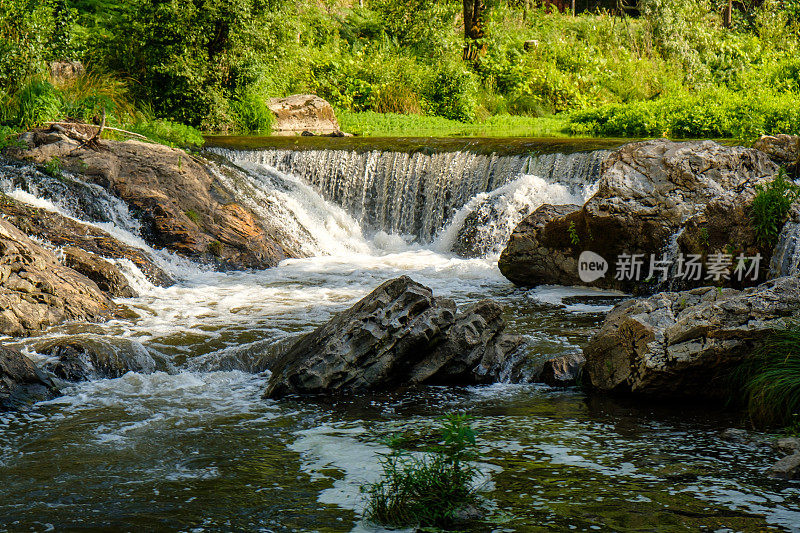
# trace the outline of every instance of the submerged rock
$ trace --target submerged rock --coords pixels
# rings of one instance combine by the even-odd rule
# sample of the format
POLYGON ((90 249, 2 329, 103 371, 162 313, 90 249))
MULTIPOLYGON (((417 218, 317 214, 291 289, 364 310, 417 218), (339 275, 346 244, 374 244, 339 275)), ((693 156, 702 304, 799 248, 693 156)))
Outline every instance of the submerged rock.
POLYGON ((731 393, 728 373, 788 319, 800 318, 800 278, 783 277, 746 290, 702 288, 681 292, 660 293, 648 298, 627 301, 614 308, 583 351, 587 361, 584 370, 591 385, 601 391, 657 396, 726 399, 731 393))
POLYGON ((134 141, 123 142, 103 140, 101 150, 84 149, 67 136, 59 133, 35 134, 26 149, 13 149, 8 153, 18 159, 44 164, 57 157, 65 169, 80 175, 124 201, 142 222, 142 235, 149 244, 157 248, 165 248, 195 260, 211 263, 222 269, 269 268, 285 258, 298 256, 295 244, 282 230, 236 202, 233 194, 219 176, 210 170, 206 163, 182 150, 157 144, 134 141))
POLYGON ((75 382, 106 378, 111 379, 120 377, 130 371, 147 374, 155 372, 158 365, 146 348, 139 343, 129 339, 80 336, 45 341, 35 346, 37 352, 50 357, 42 368, 62 380, 75 382))
POLYGON ((272 127, 273 134, 282 135, 301 135, 305 136, 322 135, 335 135, 341 133, 339 124, 332 106, 325 100, 315 95, 307 94, 298 94, 282 98, 273 98, 268 103, 269 108, 275 116, 275 122, 272 127))
POLYGON ((800 451, 791 455, 784 457, 775 463, 769 470, 769 474, 774 477, 789 480, 800 479, 800 451))
MULTIPOLYGON (((755 185, 774 176, 779 168, 762 151, 741 147, 727 147, 711 141, 675 142, 663 139, 629 144, 610 154, 604 162, 597 193, 580 208, 567 213, 549 206, 547 210, 541 208, 519 223, 500 259, 500 270, 514 283, 524 286, 552 283, 586 285, 650 293, 655 285, 642 283, 648 277, 651 254, 660 260, 672 244, 671 239, 693 217, 703 214, 709 204, 742 208, 750 203, 755 194, 755 185), (610 272, 592 281, 582 282, 578 272, 578 257, 586 250, 600 255, 610 266, 610 272), (621 254, 642 254, 646 261, 638 279, 615 279, 614 266, 621 254)), ((731 229, 717 239, 742 250, 751 249, 752 239, 748 237, 745 242, 731 242, 738 235, 731 229)), ((731 213, 742 224, 749 224, 749 217, 743 217, 735 210, 731 213)), ((714 253, 713 243, 707 243, 704 254, 714 253)))
POLYGON ((89 279, 75 271, 60 264, 53 253, 34 242, 6 220, 0 218, 0 334, 11 335, 24 335, 67 320, 97 320, 108 318, 116 308, 112 301, 89 279))
POLYGON ((33 362, 18 351, 0 346, 0 411, 15 410, 35 402, 51 399, 59 394, 53 382, 48 378, 35 366, 33 362))
POLYGON ((452 300, 434 297, 430 289, 404 276, 384 283, 349 309, 334 316, 331 320, 279 352, 269 366, 272 372, 264 397, 276 398, 290 394, 350 393, 376 390, 384 390, 425 383, 469 384, 494 382, 513 369, 513 355, 522 342, 518 339, 504 334, 500 306, 488 301, 482 301, 459 311, 452 300))

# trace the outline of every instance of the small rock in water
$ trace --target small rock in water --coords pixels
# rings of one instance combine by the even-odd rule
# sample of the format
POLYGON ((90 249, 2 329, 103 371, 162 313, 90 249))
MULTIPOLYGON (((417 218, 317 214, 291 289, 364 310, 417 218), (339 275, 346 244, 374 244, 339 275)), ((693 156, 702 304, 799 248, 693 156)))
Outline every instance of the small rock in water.
POLYGON ((780 451, 791 455, 792 454, 800 452, 800 438, 794 437, 785 437, 777 440, 775 447, 780 451))
POLYGON ((155 371, 157 366, 155 361, 145 348, 137 342, 126 339, 87 337, 77 336, 48 341, 36 348, 38 352, 51 358, 44 366, 44 369, 60 379, 75 382, 106 378, 117 378, 130 371, 147 374, 155 371))
POLYGON ((550 386, 559 387, 570 386, 576 384, 581 374, 582 368, 586 361, 582 354, 569 354, 549 359, 545 362, 538 380, 550 386))
POLYGON ((504 334, 501 306, 489 301, 481 301, 459 311, 452 300, 433 297, 431 290, 405 276, 384 283, 349 309, 337 315, 314 331, 297 339, 270 364, 271 375, 264 397, 276 398, 291 394, 350 393, 374 390, 389 390, 422 383, 453 384, 470 384, 495 382, 505 375, 513 373, 515 354, 521 343, 520 339, 504 334))
POLYGON ((18 351, 0 346, 0 412, 19 409, 37 401, 47 400, 56 396, 58 392, 52 381, 48 378, 35 366, 33 362, 18 351))
POLYGON ((800 479, 800 452, 798 452, 781 459, 770 468, 769 472, 771 476, 778 478, 790 480, 795 479, 800 479))

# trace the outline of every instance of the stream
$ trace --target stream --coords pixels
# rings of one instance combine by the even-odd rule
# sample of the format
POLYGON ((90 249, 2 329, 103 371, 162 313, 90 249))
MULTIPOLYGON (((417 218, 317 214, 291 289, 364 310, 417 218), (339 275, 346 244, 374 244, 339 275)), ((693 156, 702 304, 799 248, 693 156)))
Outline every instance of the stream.
MULTIPOLYGON (((119 301, 132 309, 131 317, 100 324, 67 324, 47 330, 44 339, 75 336, 97 339, 152 361, 156 372, 67 385, 62 396, 24 412, 0 413, 0 531, 130 530, 231 531, 380 531, 360 518, 365 503, 359 487, 379 479, 383 439, 399 432, 428 435, 445 412, 469 412, 478 433, 479 490, 488 514, 469 531, 800 531, 800 485, 774 480, 763 473, 776 460, 772 450, 720 439, 720 432, 741 422, 732 414, 694 406, 589 397, 578 389, 554 389, 540 384, 500 384, 476 387, 426 387, 397 393, 338 398, 262 400, 267 375, 247 372, 248 364, 276 341, 314 329, 386 280, 404 274, 463 305, 487 297, 504 304, 509 333, 524 335, 532 362, 579 350, 622 294, 608 291, 552 286, 527 290, 515 287, 498 272, 497 257, 517 221, 543 203, 581 203, 591 195, 607 145, 537 147, 530 143, 488 153, 457 142, 434 151, 341 145, 265 146, 262 139, 215 139, 205 154, 255 209, 273 202, 283 207, 278 214, 311 257, 287 260, 270 270, 219 273, 145 244, 132 214, 119 202, 98 197, 93 212, 33 170, 25 179, 16 167, 0 166, 0 190, 17 199, 95 224, 123 241, 148 251, 179 282, 169 289, 152 286, 130 261, 117 262, 141 296, 119 301), (475 252, 467 259, 452 252, 464 226, 477 225, 470 244, 475 252)), ((40 339, 2 339, 40 363, 45 359, 34 350, 40 339)))

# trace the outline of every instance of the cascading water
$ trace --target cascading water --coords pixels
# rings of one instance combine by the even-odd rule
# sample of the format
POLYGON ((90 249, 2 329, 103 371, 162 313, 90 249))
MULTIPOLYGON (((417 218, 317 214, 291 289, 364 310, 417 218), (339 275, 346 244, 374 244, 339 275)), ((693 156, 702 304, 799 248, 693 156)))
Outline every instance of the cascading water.
MULTIPOLYGON (((603 150, 570 154, 516 155, 486 155, 465 151, 439 153, 327 150, 294 151, 290 150, 231 150, 223 148, 210 148, 212 152, 221 155, 236 164, 277 170, 297 177, 309 184, 328 201, 340 206, 356 220, 366 232, 409 236, 421 243, 430 243, 456 217, 456 213, 478 195, 499 190, 526 176, 540 179, 547 184, 556 184, 560 188, 551 199, 538 188, 533 202, 582 202, 587 190, 598 178, 601 164, 608 152, 603 150)), ((513 186, 493 196, 518 192, 513 186)), ((529 207, 518 202, 517 207, 529 207)), ((524 188, 531 184, 519 184, 524 188)))
POLYGON ((3 339, 4 344, 22 349, 41 365, 47 360, 35 350, 44 341, 78 337, 128 350, 153 373, 130 372, 119 378, 63 385, 63 396, 24 413, 0 413, 0 530, 69 530, 73 529, 375 531, 359 519, 364 502, 358 486, 378 478, 382 439, 403 432, 429 432, 442 412, 469 410, 479 431, 479 467, 489 481, 480 488, 489 504, 511 512, 503 516, 503 530, 530 531, 548 523, 553 530, 660 528, 751 530, 792 527, 800 522, 799 490, 775 486, 761 475, 772 456, 760 448, 718 440, 721 421, 679 412, 657 413, 586 398, 580 392, 529 385, 427 389, 349 399, 277 402, 262 400, 266 376, 244 371, 277 341, 311 330, 389 278, 406 274, 461 305, 488 297, 505 304, 509 332, 526 336, 532 360, 576 352, 600 323, 607 306, 580 297, 601 291, 545 286, 529 292, 515 289, 499 274, 494 256, 519 218, 542 203, 580 202, 590 194, 602 153, 561 156, 484 156, 462 152, 434 155, 375 152, 216 152, 231 158, 213 161, 208 168, 254 213, 283 229, 310 258, 288 260, 265 271, 218 273, 145 245, 134 216, 112 194, 72 177, 49 178, 31 166, 0 165, 0 190, 15 198, 96 225, 154 256, 179 282, 169 289, 149 285, 133 265, 119 261, 141 296, 122 301, 131 315, 101 324, 62 324, 33 339, 3 339), (450 252, 470 227, 476 257, 464 260, 450 252), (641 515, 648 510, 642 524, 619 521, 641 515))

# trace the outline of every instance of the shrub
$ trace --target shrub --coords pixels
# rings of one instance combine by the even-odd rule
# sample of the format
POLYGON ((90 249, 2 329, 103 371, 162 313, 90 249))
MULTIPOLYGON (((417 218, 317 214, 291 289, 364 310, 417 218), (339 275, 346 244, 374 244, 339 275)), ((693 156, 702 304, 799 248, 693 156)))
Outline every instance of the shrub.
POLYGON ((791 207, 800 194, 800 187, 786 178, 785 169, 781 168, 777 177, 769 183, 758 187, 757 192, 750 209, 752 219, 758 241, 766 245, 774 245, 779 235, 791 207))
POLYGON ((232 108, 237 132, 242 133, 269 133, 274 120, 274 116, 267 104, 267 98, 247 90, 243 95, 232 101, 232 108))
MULTIPOLYGON (((477 497, 473 484, 478 471, 467 462, 474 456, 475 433, 471 426, 467 415, 452 415, 442 418, 441 443, 425 457, 416 457, 399 448, 382 458, 383 475, 381 481, 361 488, 369 497, 365 515, 368 520, 392 527, 446 527, 458 521, 458 513, 476 501, 477 497)), ((393 444, 402 446, 403 442, 396 439, 393 444)))
POLYGON ((14 124, 24 128, 40 125, 44 122, 59 120, 62 116, 61 111, 63 102, 60 93, 50 82, 38 79, 33 79, 13 98, 12 106, 16 108, 16 114, 13 120, 14 124))
POLYGON ((762 347, 753 352, 749 358, 734 373, 735 379, 742 389, 744 402, 749 417, 754 424, 761 427, 781 425, 785 426, 790 424, 800 412, 800 326, 794 322, 783 329, 777 330, 770 336, 762 347))
POLYGON ((201 146, 204 141, 202 134, 196 129, 190 126, 173 122, 166 120, 153 119, 142 117, 139 121, 128 127, 129 130, 143 135, 156 142, 172 146, 201 146))
POLYGON ((430 84, 426 95, 430 103, 433 114, 449 119, 467 122, 475 120, 477 84, 473 76, 463 64, 447 62, 440 66, 430 84))

